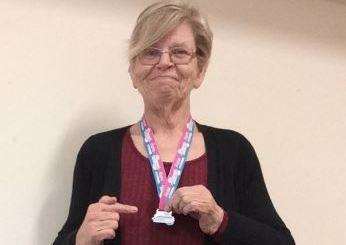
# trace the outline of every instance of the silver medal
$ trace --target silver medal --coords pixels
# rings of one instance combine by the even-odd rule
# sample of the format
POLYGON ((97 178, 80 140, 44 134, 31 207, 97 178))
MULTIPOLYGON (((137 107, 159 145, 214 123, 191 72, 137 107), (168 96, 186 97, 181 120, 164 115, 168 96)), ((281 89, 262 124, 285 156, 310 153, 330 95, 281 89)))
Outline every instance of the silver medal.
POLYGON ((157 209, 155 214, 152 218, 153 222, 156 223, 163 223, 169 226, 173 225, 175 221, 175 219, 172 215, 172 212, 160 211, 162 210, 157 209))

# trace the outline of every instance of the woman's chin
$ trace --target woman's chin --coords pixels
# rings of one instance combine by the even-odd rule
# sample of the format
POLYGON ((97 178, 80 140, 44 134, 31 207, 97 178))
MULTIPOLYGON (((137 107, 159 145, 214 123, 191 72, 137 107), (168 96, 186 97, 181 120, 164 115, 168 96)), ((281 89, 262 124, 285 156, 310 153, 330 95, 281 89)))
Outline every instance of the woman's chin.
POLYGON ((157 86, 156 90, 157 96, 157 97, 161 98, 161 97, 165 98, 166 97, 173 98, 177 96, 178 92, 178 88, 169 84, 160 84, 160 86, 157 86))
POLYGON ((163 105, 175 103, 180 100, 181 100, 180 96, 178 96, 179 94, 177 91, 171 88, 161 88, 159 94, 156 98, 156 103, 159 105, 163 105))

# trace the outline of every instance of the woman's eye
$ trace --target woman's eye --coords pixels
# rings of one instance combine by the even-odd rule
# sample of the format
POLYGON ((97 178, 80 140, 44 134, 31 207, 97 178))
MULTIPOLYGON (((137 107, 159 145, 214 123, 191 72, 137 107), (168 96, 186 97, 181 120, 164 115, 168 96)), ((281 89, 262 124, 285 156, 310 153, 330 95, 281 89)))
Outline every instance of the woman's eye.
POLYGON ((189 53, 187 50, 179 48, 180 49, 173 49, 172 52, 171 50, 172 54, 177 55, 188 55, 189 53))
POLYGON ((144 53, 144 56, 155 57, 160 56, 160 52, 159 50, 151 49, 150 50, 146 50, 144 53))

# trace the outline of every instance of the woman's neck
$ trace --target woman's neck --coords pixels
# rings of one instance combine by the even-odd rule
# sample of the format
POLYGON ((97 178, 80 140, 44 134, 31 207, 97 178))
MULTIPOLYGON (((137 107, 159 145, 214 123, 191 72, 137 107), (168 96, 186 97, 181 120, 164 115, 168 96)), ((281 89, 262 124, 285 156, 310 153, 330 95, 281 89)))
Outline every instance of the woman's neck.
POLYGON ((167 106, 162 107, 158 108, 154 108, 147 106, 145 106, 144 116, 148 124, 153 130, 155 135, 165 136, 180 135, 183 131, 190 116, 190 105, 188 101, 181 106, 179 108, 175 108, 167 106))

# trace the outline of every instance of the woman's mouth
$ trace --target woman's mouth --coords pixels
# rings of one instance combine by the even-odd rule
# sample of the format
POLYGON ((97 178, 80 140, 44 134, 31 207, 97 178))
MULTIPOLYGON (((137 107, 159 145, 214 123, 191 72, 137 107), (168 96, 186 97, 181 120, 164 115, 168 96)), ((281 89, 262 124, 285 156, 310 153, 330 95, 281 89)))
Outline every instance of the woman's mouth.
POLYGON ((154 80, 174 80, 178 81, 178 79, 176 77, 172 76, 157 76, 152 79, 154 80))

